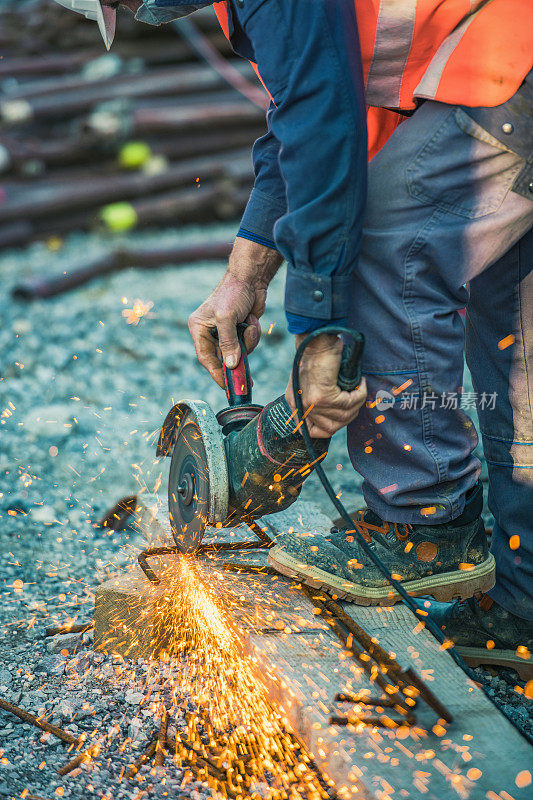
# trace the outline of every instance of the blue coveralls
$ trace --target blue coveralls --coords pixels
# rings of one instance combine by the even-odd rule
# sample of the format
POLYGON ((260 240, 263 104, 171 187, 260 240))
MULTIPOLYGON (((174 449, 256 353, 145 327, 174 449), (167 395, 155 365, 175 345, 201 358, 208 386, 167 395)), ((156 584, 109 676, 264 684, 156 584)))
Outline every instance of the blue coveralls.
MULTIPOLYGON (((469 109, 426 100, 397 130, 368 166, 368 202, 364 94, 353 3, 342 0, 229 0, 230 34, 235 52, 255 62, 275 102, 268 111, 268 133, 256 142, 253 152, 256 180, 238 235, 278 249, 287 260, 286 309, 290 332, 303 333, 329 322, 348 321, 367 338, 363 364, 370 401, 348 429, 348 447, 353 466, 364 478, 363 491, 368 506, 387 521, 422 523, 421 509, 436 508, 430 523, 452 520, 462 513, 466 493, 478 479, 481 467, 473 452, 478 440, 475 428, 460 406, 465 328, 459 312, 466 306, 466 355, 474 384, 475 396, 489 475, 489 506, 496 520, 491 545, 497 564, 497 582, 491 594, 506 610, 533 620, 533 79, 531 73, 515 96, 500 107, 469 109)), ((149 0, 149 5, 180 6, 178 0, 149 0)))

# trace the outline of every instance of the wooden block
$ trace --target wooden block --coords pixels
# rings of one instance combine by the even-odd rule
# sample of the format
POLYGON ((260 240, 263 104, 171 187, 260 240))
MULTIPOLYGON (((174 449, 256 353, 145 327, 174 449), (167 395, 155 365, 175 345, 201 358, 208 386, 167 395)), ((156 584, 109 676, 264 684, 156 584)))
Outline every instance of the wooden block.
POLYGON ((101 584, 96 590, 94 622, 94 649, 131 658, 157 658, 170 649, 170 636, 172 629, 172 603, 169 602, 167 581, 157 586, 152 584, 138 568, 131 572, 101 584))
MULTIPOLYGON (((131 572, 101 584, 96 591, 94 642, 97 649, 131 658, 158 658, 162 652, 170 653, 177 645, 170 640, 173 627, 175 593, 167 577, 178 573, 178 556, 150 558, 150 564, 157 575, 163 579, 160 585, 153 585, 138 567, 131 572)), ((242 575, 228 574, 222 584, 215 587, 222 604, 240 611, 234 613, 240 624, 252 629, 272 629, 283 621, 288 626, 303 627, 307 630, 321 629, 315 616, 311 613, 305 621, 299 613, 288 614, 287 609, 281 609, 276 593, 263 586, 257 592, 257 582, 243 580, 242 575)), ((136 529, 142 534, 149 548, 174 545, 168 516, 166 496, 154 494, 141 494, 138 498, 135 520, 136 529)), ((294 515, 278 514, 278 521, 296 529, 315 527, 330 521, 309 503, 296 503, 294 515)), ((260 563, 264 561, 266 551, 232 552, 206 559, 205 564, 208 572, 225 560, 234 560, 260 563)), ((236 528, 222 529, 207 528, 204 540, 231 541, 255 538, 245 525, 236 528)), ((275 532, 267 516, 263 524, 274 536, 275 532)))

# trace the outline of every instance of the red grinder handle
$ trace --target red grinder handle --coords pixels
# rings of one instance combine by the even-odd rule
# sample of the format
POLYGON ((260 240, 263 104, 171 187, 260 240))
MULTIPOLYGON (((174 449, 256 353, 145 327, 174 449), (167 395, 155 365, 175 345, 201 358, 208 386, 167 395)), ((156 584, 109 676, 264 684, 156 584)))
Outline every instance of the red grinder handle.
MULTIPOLYGON (((230 407, 252 403, 252 384, 246 348, 244 342, 244 335, 247 325, 240 322, 237 326, 237 335, 241 352, 241 356, 237 366, 233 369, 229 369, 224 362, 223 369, 226 396, 230 407)), ((212 334, 218 337, 218 332, 213 328, 212 334)))

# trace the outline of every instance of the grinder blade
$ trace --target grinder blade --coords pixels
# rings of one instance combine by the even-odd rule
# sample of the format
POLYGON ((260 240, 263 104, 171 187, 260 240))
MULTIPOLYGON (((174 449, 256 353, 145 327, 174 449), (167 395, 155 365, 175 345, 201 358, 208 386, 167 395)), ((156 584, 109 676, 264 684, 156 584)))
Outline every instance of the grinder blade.
POLYGON ((174 539, 182 552, 190 553, 196 550, 203 536, 208 519, 209 487, 208 467, 200 430, 194 420, 187 420, 179 428, 175 443, 170 466, 168 499, 169 507, 169 516, 174 539))
POLYGON ((213 525, 226 519, 228 511, 228 478, 225 451, 221 429, 211 408, 203 401, 183 401, 173 408, 175 423, 168 486, 168 498, 169 516, 173 537, 179 550, 186 554, 194 553, 200 545, 207 525, 213 525))

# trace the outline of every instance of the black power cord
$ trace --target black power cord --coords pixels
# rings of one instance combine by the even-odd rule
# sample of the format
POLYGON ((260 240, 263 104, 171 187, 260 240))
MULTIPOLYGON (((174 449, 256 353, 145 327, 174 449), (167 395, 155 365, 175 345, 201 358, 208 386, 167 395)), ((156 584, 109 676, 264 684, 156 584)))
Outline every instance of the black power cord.
MULTIPOLYGON (((315 470, 328 496, 350 531, 355 530, 358 543, 366 555, 378 568, 389 584, 395 589, 402 601, 442 646, 446 643, 446 649, 456 663, 477 686, 480 682, 474 672, 467 664, 457 650, 435 622, 428 616, 424 618, 413 599, 393 576, 381 559, 369 546, 358 530, 345 507, 338 497, 323 469, 310 436, 303 408, 299 374, 299 366, 305 350, 312 341, 322 334, 342 336, 353 338, 353 333, 349 328, 342 326, 328 326, 316 330, 307 335, 298 347, 294 358, 292 370, 292 385, 295 402, 299 418, 302 422, 301 433, 308 451, 310 462, 315 464, 315 470)), ((501 707, 489 693, 485 685, 482 682, 480 688, 495 707, 503 714, 528 742, 533 744, 533 737, 519 727, 516 723, 501 707)))

